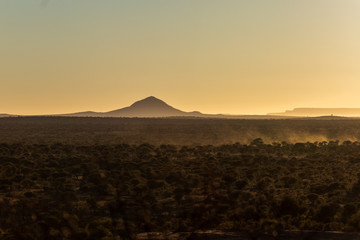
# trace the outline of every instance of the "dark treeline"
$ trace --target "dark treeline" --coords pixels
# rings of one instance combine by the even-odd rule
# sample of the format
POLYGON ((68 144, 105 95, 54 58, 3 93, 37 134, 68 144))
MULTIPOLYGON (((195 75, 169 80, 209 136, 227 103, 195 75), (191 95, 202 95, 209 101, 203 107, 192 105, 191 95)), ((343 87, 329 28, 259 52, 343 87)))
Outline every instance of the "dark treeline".
POLYGON ((360 231, 360 144, 356 142, 322 142, 289 144, 285 142, 269 144, 264 144, 262 139, 255 139, 249 144, 235 144, 215 146, 184 146, 164 145, 156 146, 148 144, 134 145, 125 144, 111 145, 84 145, 53 143, 46 144, 4 143, 0 145, 0 239, 134 239, 138 233, 149 232, 191 232, 208 229, 267 232, 275 237, 284 230, 349 231, 360 231))
POLYGON ((261 120, 217 119, 169 119, 91 118, 49 117, 17 117, 13 118, 0 118, 0 142, 14 143, 23 142, 28 142, 40 144, 56 143, 85 145, 102 144, 116 144, 120 143, 137 144, 147 143, 155 145, 167 144, 178 145, 210 145, 233 144, 237 142, 248 144, 254 139, 260 137, 267 143, 286 141, 290 143, 302 142, 329 141, 338 140, 342 142, 347 140, 360 141, 360 119, 350 119, 326 120, 320 119, 313 119, 261 120))

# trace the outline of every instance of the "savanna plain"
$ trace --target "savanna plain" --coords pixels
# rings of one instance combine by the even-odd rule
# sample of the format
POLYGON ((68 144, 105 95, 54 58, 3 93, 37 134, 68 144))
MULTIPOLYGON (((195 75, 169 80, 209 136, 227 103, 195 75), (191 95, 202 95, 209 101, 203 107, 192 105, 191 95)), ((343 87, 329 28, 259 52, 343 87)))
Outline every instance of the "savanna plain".
POLYGON ((25 239, 220 239, 359 239, 360 221, 360 120, 348 118, 314 118, 265 120, 174 118, 147 119, 143 118, 23 117, 0 118, 0 239, 8 240, 25 239))

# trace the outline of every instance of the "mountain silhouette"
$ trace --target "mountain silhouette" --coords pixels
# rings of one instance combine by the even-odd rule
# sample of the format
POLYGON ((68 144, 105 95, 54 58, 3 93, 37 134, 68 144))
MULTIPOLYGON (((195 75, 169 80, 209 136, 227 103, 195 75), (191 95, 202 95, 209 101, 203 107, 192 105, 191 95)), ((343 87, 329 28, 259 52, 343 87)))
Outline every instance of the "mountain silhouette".
POLYGON ((160 117, 183 116, 188 116, 190 113, 185 112, 174 108, 163 101, 155 97, 151 96, 136 102, 131 105, 131 106, 116 110, 105 113, 107 116, 114 117, 120 117, 118 116, 125 117, 160 117))
POLYGON ((198 111, 186 112, 175 108, 169 105, 165 102, 153 96, 151 96, 144 99, 137 101, 131 105, 127 107, 107 112, 97 112, 91 111, 81 112, 69 114, 62 114, 57 116, 84 117, 111 117, 142 118, 170 118, 168 117, 177 118, 216 118, 239 119, 276 119, 289 118, 282 116, 256 115, 237 115, 215 114, 204 114, 198 111))
POLYGON ((127 107, 107 112, 96 112, 90 111, 68 114, 63 114, 62 116, 92 117, 143 117, 147 118, 162 117, 202 117, 205 115, 199 112, 188 112, 182 111, 173 107, 169 105, 163 101, 153 96, 151 96, 144 99, 138 101, 127 107))
MULTIPOLYGON (((65 117, 115 117, 138 118, 196 118, 216 118, 239 119, 274 119, 293 118, 291 117, 281 116, 259 115, 238 115, 216 114, 204 114, 198 111, 186 112, 175 108, 169 105, 163 101, 153 96, 151 96, 144 99, 138 101, 127 107, 107 112, 100 112, 88 111, 66 114, 38 115, 31 115, 34 116, 50 116, 54 117, 58 116, 65 117)), ((20 115, 12 115, 0 114, 0 118, 10 116, 22 116, 20 115)))

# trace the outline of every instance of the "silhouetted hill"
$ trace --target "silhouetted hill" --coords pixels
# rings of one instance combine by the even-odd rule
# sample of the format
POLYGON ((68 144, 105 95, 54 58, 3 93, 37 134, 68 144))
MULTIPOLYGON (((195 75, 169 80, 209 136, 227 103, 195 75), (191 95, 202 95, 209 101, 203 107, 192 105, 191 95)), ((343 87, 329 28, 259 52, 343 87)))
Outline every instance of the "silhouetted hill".
POLYGON ((235 115, 213 114, 204 114, 198 111, 188 112, 183 111, 175 108, 169 105, 163 101, 153 96, 151 96, 144 99, 138 101, 127 107, 107 112, 96 112, 90 111, 68 114, 62 114, 61 116, 88 117, 122 117, 155 118, 153 117, 160 118, 166 117, 179 118, 215 118, 254 119, 284 118, 287 117, 280 116, 258 115, 235 115))
POLYGON ((138 101, 127 107, 107 112, 96 112, 90 111, 68 114, 62 114, 62 116, 90 117, 140 117, 138 118, 144 117, 148 118, 157 117, 200 117, 204 115, 199 112, 185 112, 175 108, 169 105, 163 101, 155 97, 151 96, 144 99, 138 101))
MULTIPOLYGON (((163 101, 153 96, 151 96, 144 99, 138 101, 127 107, 107 112, 103 112, 87 111, 65 114, 36 115, 26 115, 29 116, 50 116, 57 117, 55 116, 68 117, 110 117, 133 118, 206 118, 229 119, 276 119, 295 118, 291 116, 284 116, 280 114, 276 115, 240 115, 218 114, 204 114, 198 111, 186 112, 175 108, 169 105, 163 101)), ((20 116, 22 115, 16 115, 0 114, 0 117, 20 116)))
POLYGON ((181 116, 188 116, 193 113, 188 113, 174 108, 163 101, 155 97, 152 96, 136 102, 131 105, 131 106, 116 110, 105 113, 103 114, 110 117, 160 117, 181 116))
POLYGON ((306 116, 310 117, 331 116, 356 117, 360 116, 360 108, 295 108, 292 110, 286 110, 285 112, 279 113, 269 113, 269 115, 286 116, 301 116, 299 117, 306 116))
POLYGON ((61 114, 61 116, 69 116, 73 117, 71 116, 78 117, 100 117, 104 114, 102 113, 100 113, 92 111, 84 111, 86 112, 82 112, 67 114, 61 114))

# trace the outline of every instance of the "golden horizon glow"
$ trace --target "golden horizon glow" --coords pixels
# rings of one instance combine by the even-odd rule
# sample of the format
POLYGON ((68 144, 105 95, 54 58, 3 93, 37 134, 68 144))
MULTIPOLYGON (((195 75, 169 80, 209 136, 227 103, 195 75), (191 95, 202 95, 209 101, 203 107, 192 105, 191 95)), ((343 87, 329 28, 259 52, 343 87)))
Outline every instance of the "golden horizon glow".
POLYGON ((340 107, 353 108, 360 107, 360 0, 339 1, 335 0, 299 1, 277 0, 272 1, 262 0, 227 1, 209 0, 186 1, 182 0, 125 1, 113 0, 106 1, 88 0, 51 0, 46 6, 41 4, 42 0, 2 0, 0 4, 0 113, 37 115, 89 111, 103 112, 125 107, 148 96, 154 96, 183 111, 199 111, 204 113, 263 114, 288 110, 300 107, 340 107))

